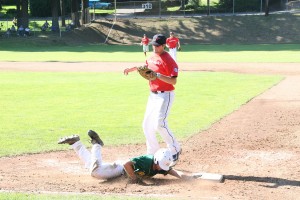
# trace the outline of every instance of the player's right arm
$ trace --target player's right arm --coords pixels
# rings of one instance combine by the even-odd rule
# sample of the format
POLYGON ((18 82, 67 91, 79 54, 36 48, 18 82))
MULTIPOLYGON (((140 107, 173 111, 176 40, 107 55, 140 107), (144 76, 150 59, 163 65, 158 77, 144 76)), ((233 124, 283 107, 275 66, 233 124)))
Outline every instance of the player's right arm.
POLYGON ((194 178, 190 175, 186 174, 185 173, 178 170, 172 169, 168 171, 168 174, 178 178, 180 179, 189 180, 194 178))
POLYGON ((123 75, 128 75, 129 72, 136 71, 137 69, 137 67, 134 67, 130 68, 126 68, 123 73, 125 74, 123 75))

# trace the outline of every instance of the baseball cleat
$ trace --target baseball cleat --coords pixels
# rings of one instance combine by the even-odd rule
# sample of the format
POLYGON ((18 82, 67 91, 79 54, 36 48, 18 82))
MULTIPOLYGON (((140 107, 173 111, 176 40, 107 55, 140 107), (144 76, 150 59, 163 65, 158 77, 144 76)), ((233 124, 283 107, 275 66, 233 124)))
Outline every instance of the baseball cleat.
POLYGON ((67 136, 59 139, 58 144, 67 144, 71 145, 80 140, 80 139, 79 135, 70 135, 72 136, 67 136))
POLYGON ((170 165, 170 167, 174 167, 177 163, 179 159, 179 155, 181 154, 182 150, 182 148, 180 151, 172 156, 173 161, 172 162, 170 165))
POLYGON ((99 136, 95 131, 91 130, 90 131, 89 129, 88 134, 91 139, 91 143, 93 144, 97 144, 96 143, 102 146, 104 146, 104 144, 102 140, 101 140, 99 136))

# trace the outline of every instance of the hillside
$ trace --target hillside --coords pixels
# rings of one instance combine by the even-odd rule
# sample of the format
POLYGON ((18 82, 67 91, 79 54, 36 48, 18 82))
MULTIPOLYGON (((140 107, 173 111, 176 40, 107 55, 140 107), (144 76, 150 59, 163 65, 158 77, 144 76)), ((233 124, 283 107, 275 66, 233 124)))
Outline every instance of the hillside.
MULTIPOLYGON (((182 44, 238 44, 273 43, 300 43, 300 15, 286 14, 277 14, 266 17, 262 15, 260 16, 251 15, 243 16, 209 16, 193 18, 176 18, 154 19, 117 19, 110 33, 107 43, 112 44, 130 44, 139 43, 141 38, 144 33, 151 37, 157 33, 162 33, 168 35, 170 30, 174 31, 180 38, 182 44)), ((94 22, 79 29, 68 35, 69 42, 73 41, 93 43, 104 43, 114 21, 107 19, 102 19, 94 22)))

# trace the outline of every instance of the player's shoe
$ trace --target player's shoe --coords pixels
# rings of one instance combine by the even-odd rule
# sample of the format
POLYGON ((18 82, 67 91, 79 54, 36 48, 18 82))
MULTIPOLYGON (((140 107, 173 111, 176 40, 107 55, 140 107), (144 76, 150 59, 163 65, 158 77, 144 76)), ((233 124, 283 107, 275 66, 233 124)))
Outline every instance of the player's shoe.
POLYGON ((97 144, 96 143, 102 146, 104 146, 104 144, 102 140, 101 140, 99 136, 95 131, 91 130, 90 131, 89 129, 88 134, 91 139, 91 143, 93 144, 97 144))
POLYGON ((181 148, 180 151, 172 156, 173 160, 171 164, 170 163, 170 167, 174 167, 177 163, 179 159, 179 155, 181 154, 182 150, 181 148))
POLYGON ((59 139, 58 144, 67 144, 71 145, 80 140, 80 139, 79 135, 70 135, 72 136, 67 136, 59 139))

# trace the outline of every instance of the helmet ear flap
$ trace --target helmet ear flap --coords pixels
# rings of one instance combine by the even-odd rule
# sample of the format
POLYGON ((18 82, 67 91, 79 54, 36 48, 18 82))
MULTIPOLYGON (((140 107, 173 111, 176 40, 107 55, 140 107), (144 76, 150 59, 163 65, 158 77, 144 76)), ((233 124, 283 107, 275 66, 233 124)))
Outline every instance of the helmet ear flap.
POLYGON ((154 164, 158 164, 158 160, 157 157, 154 157, 154 164))

